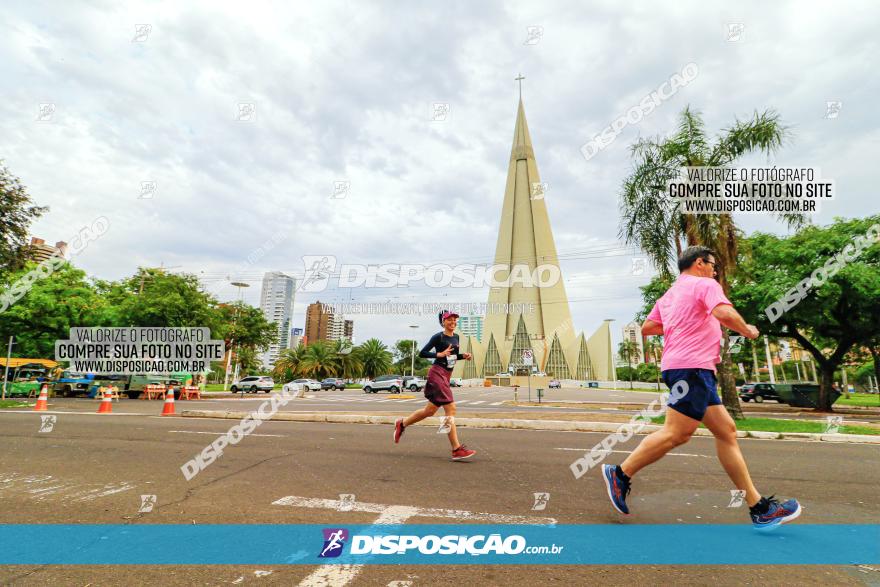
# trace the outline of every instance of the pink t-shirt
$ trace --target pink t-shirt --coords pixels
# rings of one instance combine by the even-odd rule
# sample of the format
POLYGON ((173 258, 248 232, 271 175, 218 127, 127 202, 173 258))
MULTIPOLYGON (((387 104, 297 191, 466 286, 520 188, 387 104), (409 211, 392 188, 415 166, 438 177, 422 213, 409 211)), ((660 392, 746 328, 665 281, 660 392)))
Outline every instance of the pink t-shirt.
POLYGON ((646 319, 662 324, 664 340, 661 364, 661 370, 695 368, 716 370, 715 365, 720 362, 721 327, 719 322, 711 313, 714 308, 720 304, 733 305, 726 297, 720 284, 714 279, 681 274, 669 290, 658 301, 646 319))

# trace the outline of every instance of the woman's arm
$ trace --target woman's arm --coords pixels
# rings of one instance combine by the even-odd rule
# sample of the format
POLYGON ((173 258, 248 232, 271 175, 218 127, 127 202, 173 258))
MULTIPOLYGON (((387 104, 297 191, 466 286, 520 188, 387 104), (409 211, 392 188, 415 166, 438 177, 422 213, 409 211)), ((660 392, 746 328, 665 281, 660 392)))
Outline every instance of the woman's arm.
POLYGON ((422 358, 437 359, 436 353, 433 349, 437 346, 437 335, 435 334, 421 350, 419 356, 422 358))

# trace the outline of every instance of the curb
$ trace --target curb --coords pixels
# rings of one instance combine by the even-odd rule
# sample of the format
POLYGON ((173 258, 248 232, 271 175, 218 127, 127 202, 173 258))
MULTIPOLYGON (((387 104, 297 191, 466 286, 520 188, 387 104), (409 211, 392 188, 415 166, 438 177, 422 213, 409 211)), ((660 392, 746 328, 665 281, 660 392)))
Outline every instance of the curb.
MULTIPOLYGON (((624 423, 575 421, 504 419, 472 418, 456 418, 455 422, 457 426, 472 428, 535 430, 616 433, 624 423)), ((325 413, 317 412, 280 412, 265 420, 303 422, 393 425, 399 417, 395 416, 325 413)), ((785 433, 760 431, 737 431, 737 438, 772 439, 785 439, 807 441, 818 441, 840 443, 857 443, 880 444, 880 436, 841 434, 785 433)), ((255 419, 260 419, 254 412, 232 411, 184 410, 178 415, 182 417, 231 419, 240 420, 250 414, 255 419)), ((441 418, 430 417, 415 425, 437 427, 441 424, 441 418)), ((661 429, 656 425, 645 425, 638 434, 646 434, 661 429)), ((693 436, 712 436, 711 431, 704 429, 697 429, 693 436)))

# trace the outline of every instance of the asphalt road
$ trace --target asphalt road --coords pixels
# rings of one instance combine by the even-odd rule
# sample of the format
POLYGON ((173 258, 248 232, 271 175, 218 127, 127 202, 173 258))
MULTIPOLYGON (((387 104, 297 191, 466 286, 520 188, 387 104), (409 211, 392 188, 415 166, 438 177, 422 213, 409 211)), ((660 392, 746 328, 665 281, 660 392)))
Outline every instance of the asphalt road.
MULTIPOLYGON (((529 395, 527 390, 520 389, 516 397, 518 404, 513 403, 515 396, 512 388, 495 387, 489 388, 467 387, 454 389, 458 413, 461 417, 514 411, 525 414, 577 414, 590 421, 589 414, 617 414, 634 415, 646 405, 659 397, 657 393, 565 388, 560 390, 548 390, 544 400, 554 405, 537 405, 537 390, 532 390, 532 404, 528 405, 529 395), (579 402, 591 402, 585 406, 579 402)), ((426 401, 421 392, 386 393, 366 394, 359 390, 308 392, 284 406, 280 411, 299 412, 339 412, 346 413, 387 412, 407 414, 425 405, 426 401)), ((177 401, 176 410, 191 409, 243 411, 253 409, 270 396, 264 393, 238 395, 218 393, 209 393, 200 401, 177 401)), ((750 416, 773 418, 791 418, 824 420, 827 416, 773 402, 766 402, 760 405, 752 403, 742 404, 744 409, 750 416)), ((162 401, 131 400, 124 398, 113 402, 114 412, 141 414, 157 414, 162 412, 162 401)), ((57 398, 50 398, 50 409, 62 411, 95 412, 100 402, 84 398, 57 398)), ((849 410, 839 407, 837 411, 846 414, 847 423, 880 421, 880 410, 849 410)))
MULTIPOLYGON (((40 432, 40 413, 0 413, 0 523, 198 523, 311 523, 348 525, 374 522, 376 513, 328 508, 343 494, 355 494, 355 502, 457 510, 505 516, 551 516, 561 523, 592 524, 649 523, 748 523, 746 508, 728 508, 730 484, 714 457, 712 439, 696 438, 639 475, 629 500, 635 515, 624 521, 612 512, 596 471, 575 481, 568 464, 603 438, 602 434, 462 429, 462 440, 480 452, 471 463, 451 463, 446 438, 429 428, 410 429, 401 445, 392 445, 388 426, 267 422, 189 482, 178 468, 231 425, 230 421, 129 414, 128 403, 159 407, 159 402, 121 402, 114 406, 116 414, 58 413, 52 431, 40 432), (546 511, 532 511, 535 491, 550 493, 546 511), (152 512, 139 513, 142 495, 157 496, 152 512)), ((348 578, 311 565, 263 567, 229 566, 0 566, 0 583, 20 585, 221 585, 225 584, 318 585, 456 585, 472 582, 484 585, 592 584, 777 585, 859 585, 880 583, 880 570, 851 566, 768 567, 764 566, 628 566, 531 566, 364 566, 348 578)), ((758 487, 766 494, 797 497, 805 507, 804 521, 812 523, 878 523, 880 515, 875 493, 880 480, 877 446, 753 440, 741 441, 758 487)), ((419 523, 450 522, 430 517, 410 520, 419 523)), ((617 448, 631 451, 638 439, 617 448)))

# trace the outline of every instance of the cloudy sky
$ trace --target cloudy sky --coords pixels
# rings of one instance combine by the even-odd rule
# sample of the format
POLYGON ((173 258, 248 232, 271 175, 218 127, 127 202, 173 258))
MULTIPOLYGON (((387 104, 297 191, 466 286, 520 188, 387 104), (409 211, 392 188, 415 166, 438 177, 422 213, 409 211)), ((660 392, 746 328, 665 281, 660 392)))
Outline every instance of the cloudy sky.
MULTIPOLYGON (((493 258, 517 103, 516 75, 524 75, 523 98, 567 289, 576 327, 591 333, 604 317, 629 322, 640 304, 639 287, 650 279, 650 271, 633 276, 632 255, 618 239, 618 193, 630 166, 627 147, 640 136, 668 135, 686 104, 702 112, 711 134, 758 109, 776 109, 793 132, 791 142, 773 158, 756 157, 742 163, 817 167, 837 184, 838 195, 814 220, 820 223, 879 212, 874 176, 880 143, 876 109, 878 90, 878 7, 872 3, 743 2, 710 10, 705 2, 630 3, 598 2, 448 2, 437 4, 389 2, 246 2, 62 3, 29 1, 7 6, 0 28, 0 73, 5 81, 0 110, 0 158, 25 183, 35 202, 52 208, 32 229, 48 242, 67 239, 102 215, 110 221, 110 230, 72 261, 95 277, 114 279, 135 273, 137 266, 163 266, 200 275, 206 288, 223 301, 237 296, 229 281, 250 282, 244 299, 257 304, 261 274, 272 269, 303 276, 303 255, 333 255, 339 263, 488 263, 493 258), (588 161, 579 147, 688 63, 698 64, 699 76, 588 161), (432 120, 434 103, 449 104, 446 120, 432 120), (337 182, 349 182, 344 197, 332 197, 337 182), (254 114, 241 121, 241 104, 253 105, 254 114), (828 116, 827 102, 840 102, 837 116, 828 116)), ((487 290, 437 290, 423 287, 297 293, 293 326, 303 326, 306 305, 314 301, 485 302, 487 290)), ((354 315, 356 341, 375 336, 389 342, 409 334, 417 323, 421 339, 436 330, 435 317, 354 315)), ((784 231, 769 218, 751 215, 736 219, 745 230, 784 231)))

